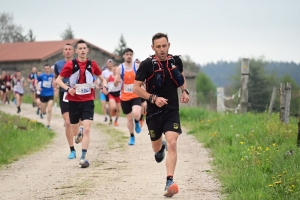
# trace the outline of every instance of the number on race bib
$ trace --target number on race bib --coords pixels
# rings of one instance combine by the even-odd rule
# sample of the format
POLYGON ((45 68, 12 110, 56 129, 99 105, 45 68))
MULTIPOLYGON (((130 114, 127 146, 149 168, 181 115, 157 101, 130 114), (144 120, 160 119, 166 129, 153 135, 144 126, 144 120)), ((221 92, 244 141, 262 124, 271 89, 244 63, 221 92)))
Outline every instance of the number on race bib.
POLYGON ((45 88, 51 88, 51 82, 49 81, 43 81, 42 86, 45 88))
POLYGON ((124 84, 124 92, 133 93, 133 85, 135 84, 124 84))

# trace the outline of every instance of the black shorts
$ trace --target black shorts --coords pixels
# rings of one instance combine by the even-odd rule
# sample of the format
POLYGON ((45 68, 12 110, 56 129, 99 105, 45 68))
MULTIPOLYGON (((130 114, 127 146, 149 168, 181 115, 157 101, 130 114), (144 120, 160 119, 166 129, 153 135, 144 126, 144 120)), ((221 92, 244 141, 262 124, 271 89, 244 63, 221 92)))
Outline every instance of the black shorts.
POLYGON ((144 103, 146 100, 147 99, 141 98, 141 103, 144 103))
POLYGON ((6 93, 6 88, 0 90, 4 93, 6 93))
POLYGON ((67 102, 63 101, 63 97, 64 93, 63 91, 59 91, 59 99, 61 111, 61 114, 63 114, 67 112, 69 112, 69 102, 67 102))
POLYGON ((122 101, 121 99, 121 106, 124 114, 128 114, 132 112, 132 106, 137 105, 141 106, 141 98, 137 97, 139 98, 135 98, 128 101, 122 101))
POLYGON ((148 128, 151 141, 155 141, 159 139, 162 135, 164 133, 168 131, 171 131, 176 132, 179 134, 183 133, 182 132, 180 124, 180 120, 179 111, 177 110, 165 110, 161 112, 157 114, 155 114, 147 113, 146 121, 148 128))
POLYGON ((41 96, 40 94, 40 100, 42 103, 46 103, 51 100, 53 100, 53 96, 41 96))
POLYGON ((8 86, 6 87, 8 91, 11 91, 11 86, 8 86))
POLYGON ((90 101, 81 102, 69 101, 69 111, 70 123, 72 124, 76 124, 80 121, 78 120, 81 119, 81 121, 86 120, 93 120, 94 112, 94 101, 92 100, 90 101))

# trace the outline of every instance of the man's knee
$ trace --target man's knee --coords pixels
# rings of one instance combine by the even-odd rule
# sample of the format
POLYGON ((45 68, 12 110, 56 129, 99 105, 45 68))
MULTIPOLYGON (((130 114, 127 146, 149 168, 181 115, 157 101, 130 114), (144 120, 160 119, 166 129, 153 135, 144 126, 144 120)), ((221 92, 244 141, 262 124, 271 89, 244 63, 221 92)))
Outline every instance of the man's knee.
POLYGON ((173 152, 175 152, 177 148, 177 140, 176 139, 172 139, 169 141, 167 141, 168 151, 173 152))

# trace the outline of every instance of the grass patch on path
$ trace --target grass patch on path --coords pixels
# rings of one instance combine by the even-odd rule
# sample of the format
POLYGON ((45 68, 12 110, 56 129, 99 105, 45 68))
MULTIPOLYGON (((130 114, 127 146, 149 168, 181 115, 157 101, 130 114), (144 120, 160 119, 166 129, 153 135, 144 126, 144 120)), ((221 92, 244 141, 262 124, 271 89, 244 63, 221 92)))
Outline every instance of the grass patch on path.
POLYGON ((123 150, 124 150, 125 144, 127 144, 126 142, 128 139, 128 137, 124 135, 124 133, 118 130, 111 127, 106 124, 96 123, 97 128, 101 128, 99 129, 108 136, 109 136, 108 144, 108 148, 111 149, 115 149, 119 148, 123 150))
POLYGON ((44 125, 38 122, 17 116, 8 115, 0 111, 0 125, 1 129, 0 134, 0 167, 5 164, 8 164, 19 159, 23 156, 37 151, 46 145, 50 143, 55 135, 53 131, 46 129, 44 125))
POLYGON ((214 159, 213 164, 215 167, 215 171, 222 185, 222 192, 226 194, 227 199, 298 199, 300 195, 300 153, 299 149, 296 145, 297 135, 297 125, 298 119, 291 117, 289 126, 279 122, 279 114, 274 112, 270 120, 266 113, 248 113, 244 115, 238 114, 220 114, 213 112, 209 112, 199 108, 182 108, 180 112, 182 124, 191 130, 188 134, 192 134, 210 150, 214 159))

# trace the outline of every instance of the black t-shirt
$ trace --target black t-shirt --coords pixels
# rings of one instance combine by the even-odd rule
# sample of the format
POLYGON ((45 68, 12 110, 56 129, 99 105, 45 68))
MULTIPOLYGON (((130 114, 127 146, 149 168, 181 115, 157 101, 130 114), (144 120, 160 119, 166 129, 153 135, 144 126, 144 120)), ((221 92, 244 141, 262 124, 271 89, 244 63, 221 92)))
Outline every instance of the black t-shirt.
MULTIPOLYGON (((163 67, 165 78, 162 86, 160 87, 155 89, 152 93, 158 96, 158 97, 162 97, 166 99, 168 99, 168 104, 160 108, 154 104, 153 104, 148 101, 147 108, 147 112, 150 113, 154 113, 160 110, 164 110, 173 109, 178 110, 179 108, 179 102, 178 98, 177 87, 173 80, 170 77, 170 75, 167 68, 166 67, 166 61, 161 61, 161 63, 163 67)), ((137 71, 135 80, 144 82, 146 80, 151 76, 153 75, 153 66, 152 62, 148 57, 146 60, 142 61, 137 71)), ((175 67, 176 65, 181 73, 183 72, 183 65, 181 59, 178 57, 174 57, 175 63, 175 67)), ((169 67, 171 67, 170 62, 169 63, 169 67)), ((147 88, 147 83, 146 85, 146 90, 147 88)))

